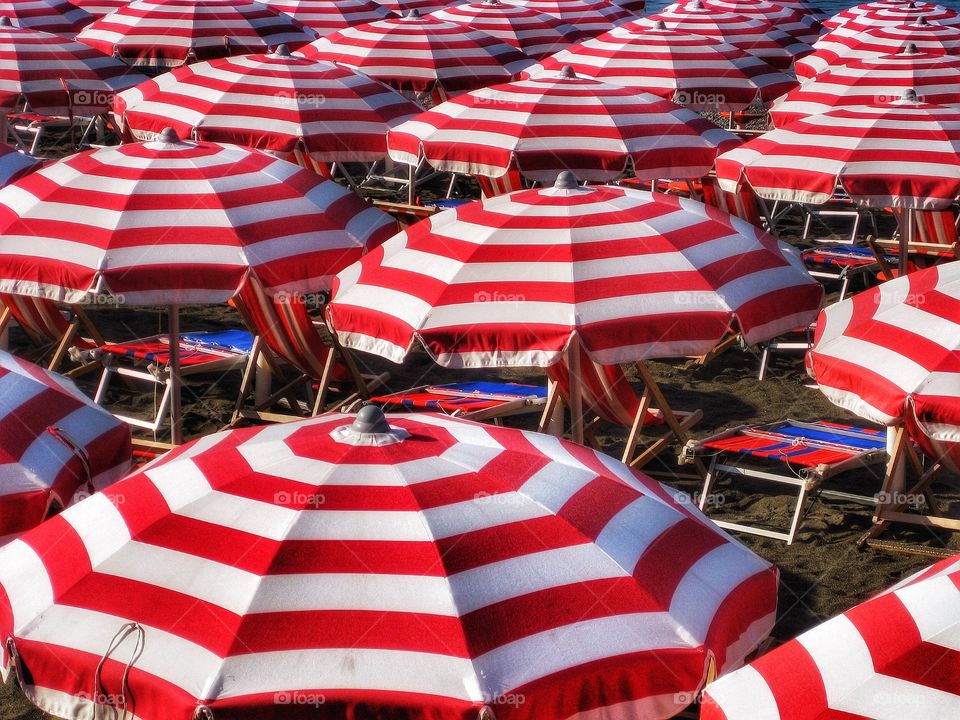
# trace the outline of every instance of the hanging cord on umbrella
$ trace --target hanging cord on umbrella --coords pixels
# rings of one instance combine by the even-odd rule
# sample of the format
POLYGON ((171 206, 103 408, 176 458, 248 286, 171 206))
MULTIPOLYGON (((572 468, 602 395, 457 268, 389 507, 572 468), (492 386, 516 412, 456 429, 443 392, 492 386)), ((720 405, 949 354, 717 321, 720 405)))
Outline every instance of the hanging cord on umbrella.
MULTIPOLYGON (((114 636, 104 654, 101 658, 94 673, 93 720, 97 719, 97 710, 100 705, 98 700, 102 698, 105 704, 110 706, 113 711, 113 717, 117 719, 119 710, 121 720, 127 720, 127 698, 129 690, 128 678, 131 668, 143 652, 145 639, 145 633, 143 627, 137 623, 131 622, 123 625, 114 636), (123 642, 127 637, 135 633, 136 639, 133 651, 124 668, 121 679, 121 688, 119 696, 114 696, 107 693, 103 685, 101 676, 103 667, 110 656, 123 642), (119 701, 119 706, 115 703, 115 699, 119 701)), ((131 709, 130 718, 136 717, 131 709)))
POLYGON ((95 493, 95 488, 93 484, 93 476, 89 456, 85 448, 62 429, 55 426, 49 426, 46 431, 57 439, 69 449, 80 462, 85 478, 83 483, 90 494, 95 493))
POLYGON ((17 650, 14 637, 10 636, 6 642, 6 647, 9 658, 9 666, 13 668, 17 684, 25 692, 26 688, 24 681, 24 676, 21 659, 17 650))

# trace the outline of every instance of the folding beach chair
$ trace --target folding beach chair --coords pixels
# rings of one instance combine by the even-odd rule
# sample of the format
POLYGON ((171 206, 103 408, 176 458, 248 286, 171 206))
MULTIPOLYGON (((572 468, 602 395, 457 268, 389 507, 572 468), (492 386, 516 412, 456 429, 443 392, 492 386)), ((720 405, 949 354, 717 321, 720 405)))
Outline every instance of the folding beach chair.
POLYGON ((629 432, 622 458, 623 462, 635 468, 641 468, 674 441, 682 445, 687 442, 687 432, 702 416, 702 411, 676 412, 671 409, 655 380, 642 363, 635 364, 645 389, 639 397, 619 365, 604 365, 594 362, 577 343, 577 355, 547 368, 548 384, 548 398, 541 418, 540 431, 546 432, 556 425, 564 407, 569 408, 575 439, 581 434, 586 441, 599 449, 594 430, 603 422, 627 428, 629 432), (642 431, 660 427, 664 431, 650 444, 638 452, 642 431))
POLYGON ((751 187, 746 183, 742 183, 737 192, 731 193, 724 190, 720 187, 716 177, 706 176, 701 181, 703 203, 722 210, 730 214, 745 220, 758 227, 764 227, 764 222, 756 196, 751 187))
MULTIPOLYGON (((840 245, 815 247, 802 252, 801 257, 811 276, 823 282, 840 282, 839 301, 845 299, 851 283, 855 279, 862 281, 865 289, 879 273, 881 268, 873 249, 868 245, 840 245)), ((894 265, 898 260, 894 254, 883 253, 885 260, 894 265)))
POLYGON ((292 416, 269 412, 270 408, 282 398, 286 398, 292 411, 300 416, 296 387, 303 384, 314 393, 311 412, 315 415, 325 409, 330 392, 341 394, 337 407, 352 405, 357 399, 368 400, 372 391, 389 381, 389 374, 364 375, 360 373, 351 355, 336 342, 335 335, 326 332, 326 324, 311 317, 305 296, 282 299, 271 297, 255 282, 247 282, 233 302, 245 323, 256 335, 244 374, 239 399, 230 425, 246 419, 274 422, 290 420, 292 416), (281 377, 281 361, 295 370, 296 378, 288 382, 262 402, 254 402, 253 407, 246 407, 256 376, 257 362, 262 359, 277 378, 281 377))
POLYGON ((70 320, 51 300, 11 294, 0 294, 0 336, 15 321, 44 356, 52 350, 52 355, 47 365, 48 370, 57 371, 69 355, 80 365, 64 374, 74 377, 100 366, 95 360, 83 357, 85 352, 94 350, 105 342, 81 308, 74 306, 70 311, 70 320), (89 337, 81 336, 81 329, 89 337))
MULTIPOLYGON (((169 335, 161 334, 124 343, 106 343, 99 348, 99 357, 104 368, 93 400, 103 406, 113 378, 116 376, 162 389, 155 416, 150 420, 113 413, 115 416, 132 426, 146 429, 156 434, 166 421, 169 414, 174 386, 170 371, 171 348, 169 335)), ((200 374, 241 370, 252 350, 253 336, 245 330, 228 330, 219 332, 202 332, 180 335, 179 348, 180 376, 186 377, 200 374)))
POLYGON ((889 279, 899 275, 898 264, 900 260, 899 253, 905 250, 908 256, 904 265, 907 272, 960 258, 960 237, 957 226, 960 219, 953 209, 938 211, 912 211, 912 221, 907 213, 897 212, 900 227, 897 237, 890 239, 868 238, 867 243, 873 252, 880 267, 879 276, 883 279, 889 279), (898 236, 909 232, 905 226, 909 222, 913 230, 906 238, 898 236), (895 255, 895 262, 890 262, 889 255, 895 255))
POLYGON ((876 217, 871 210, 857 206, 842 190, 838 189, 837 194, 826 203, 819 205, 800 205, 804 221, 802 240, 809 240, 815 221, 817 226, 828 233, 826 237, 814 237, 815 242, 837 243, 851 245, 855 243, 864 219, 870 220, 874 236, 877 232, 876 217), (848 219, 852 221, 850 235, 845 239, 838 237, 833 228, 824 221, 829 218, 837 218, 848 219))
POLYGON ((429 385, 402 392, 371 397, 370 402, 380 405, 387 411, 403 410, 439 412, 480 422, 489 421, 499 424, 504 417, 540 412, 547 399, 547 386, 477 381, 429 385))
POLYGON ((821 421, 809 423, 789 420, 756 426, 741 425, 702 440, 688 442, 681 455, 681 462, 711 457, 698 502, 700 509, 706 512, 717 483, 722 477, 744 477, 788 486, 798 490, 788 531, 784 532, 745 523, 712 519, 718 526, 750 534, 782 540, 792 544, 804 516, 812 505, 810 498, 834 497, 870 505, 876 504, 876 497, 823 489, 824 482, 844 472, 882 463, 887 459, 885 430, 878 428, 865 428, 821 421))

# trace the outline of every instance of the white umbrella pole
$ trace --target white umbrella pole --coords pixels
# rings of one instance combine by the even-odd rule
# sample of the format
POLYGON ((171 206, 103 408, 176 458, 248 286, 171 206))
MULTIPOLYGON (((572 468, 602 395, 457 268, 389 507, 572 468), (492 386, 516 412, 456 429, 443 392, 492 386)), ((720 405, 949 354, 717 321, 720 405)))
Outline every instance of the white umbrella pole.
POLYGON ((179 309, 177 305, 173 304, 168 307, 168 332, 170 352, 170 359, 169 366, 171 398, 170 406, 171 420, 171 441, 175 446, 183 443, 182 429, 181 398, 180 358, 179 347, 179 309))

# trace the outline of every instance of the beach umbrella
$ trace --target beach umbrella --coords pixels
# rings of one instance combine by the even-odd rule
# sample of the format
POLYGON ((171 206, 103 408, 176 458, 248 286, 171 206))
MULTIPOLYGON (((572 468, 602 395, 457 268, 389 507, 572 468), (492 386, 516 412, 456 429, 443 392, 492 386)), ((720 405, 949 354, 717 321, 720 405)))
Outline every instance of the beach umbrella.
MULTIPOLYGON (((775 26, 779 30, 785 32, 800 42, 811 45, 819 39, 823 26, 817 18, 803 10, 787 6, 774 0, 701 0, 703 7, 716 12, 736 14, 775 26)), ((685 3, 675 3, 664 9, 670 11, 682 8, 685 3)))
POLYGON ((887 425, 905 423, 915 441, 929 455, 956 471, 960 468, 960 262, 952 262, 913 272, 826 308, 817 323, 815 342, 808 356, 807 364, 825 396, 832 402, 868 420, 887 425))
POLYGON ((908 44, 916 47, 919 52, 931 54, 960 54, 960 27, 932 23, 922 18, 902 25, 873 27, 850 36, 838 34, 832 34, 818 45, 815 53, 797 61, 795 65, 796 75, 802 79, 810 79, 822 72, 858 60, 868 60, 901 52, 908 44))
POLYGON ((0 145, 0 188, 36 169, 41 166, 41 161, 9 145, 0 145))
POLYGON ((211 435, 172 452, 104 492, 92 496, 0 551, 0 632, 6 641, 4 677, 16 672, 28 697, 42 708, 70 720, 123 709, 144 720, 326 716, 465 719, 483 714, 507 720, 552 720, 617 711, 641 720, 670 718, 691 702, 707 678, 735 667, 768 635, 776 616, 777 570, 713 525, 674 491, 598 452, 548 436, 426 413, 385 416, 374 406, 354 416, 338 414, 211 435))
POLYGON ((418 342, 443 367, 551 366, 573 345, 580 344, 595 362, 610 364, 662 357, 700 356, 713 348, 733 325, 751 345, 812 321, 820 308, 821 290, 791 250, 753 225, 689 199, 611 186, 578 187, 571 173, 564 172, 551 188, 520 191, 464 205, 426 219, 392 238, 338 275, 327 315, 343 344, 401 363, 418 342))
POLYGON ((770 109, 771 122, 777 127, 783 127, 796 120, 834 109, 883 103, 899 100, 907 90, 913 89, 920 100, 926 103, 960 107, 960 56, 932 55, 920 52, 911 44, 898 54, 883 56, 873 59, 855 60, 825 72, 776 101, 770 109))
POLYGON ((809 116, 756 138, 720 156, 717 161, 717 175, 722 188, 731 192, 746 181, 760 198, 790 202, 821 204, 830 199, 838 185, 855 201, 865 206, 936 210, 948 208, 960 193, 960 109, 919 102, 915 94, 907 90, 902 100, 866 106, 844 108, 809 116))
POLYGON ((595 36, 629 20, 635 19, 633 12, 608 0, 507 0, 512 4, 550 15, 571 26, 587 36, 595 36))
POLYGON ((644 179, 702 177, 712 169, 717 153, 739 145, 739 139, 690 110, 650 94, 579 77, 569 67, 563 72, 486 88, 461 95, 391 129, 388 140, 390 155, 396 161, 416 166, 422 157, 437 170, 500 178, 514 166, 528 179, 550 184, 564 170, 572 170, 578 178, 593 182, 616 180, 630 170, 634 176, 644 179))
POLYGON ((823 623, 707 687, 701 711, 701 720, 819 720, 827 718, 850 720, 880 720, 888 718, 950 718, 960 712, 960 659, 953 639, 957 632, 957 587, 960 582, 960 558, 946 558, 871 599, 823 623))
MULTIPOLYGON (((178 336, 177 307, 181 304, 226 302, 251 280, 270 293, 316 292, 329 287, 332 274, 356 259, 395 227, 389 217, 341 186, 293 164, 252 149, 214 143, 181 141, 171 128, 156 141, 87 151, 53 162, 0 191, 0 292, 41 297, 77 305, 102 296, 113 296, 128 304, 168 306, 172 336, 178 336)), ((174 442, 179 442, 179 393, 175 391, 171 410, 174 442)), ((177 384, 177 352, 171 352, 171 376, 177 384)))
POLYGON ((117 96, 114 110, 119 126, 135 140, 155 139, 165 127, 173 127, 181 137, 255 147, 287 159, 300 159, 302 164, 336 162, 372 162, 386 157, 386 134, 389 127, 420 112, 420 107, 390 88, 351 69, 327 63, 291 56, 284 47, 271 54, 223 58, 178 68, 117 96))
POLYGON ((260 0, 266 5, 289 16, 323 36, 335 31, 365 23, 371 22, 393 16, 393 12, 373 0, 260 0))
POLYGON ((421 16, 417 10, 411 10, 405 17, 369 23, 330 34, 303 48, 300 54, 311 59, 332 62, 351 67, 407 93, 430 94, 436 102, 452 95, 510 79, 533 61, 515 48, 484 33, 428 16, 421 16))
POLYGON ((707 37, 739 48, 763 60, 780 71, 790 67, 796 58, 813 52, 813 48, 768 22, 726 11, 717 7, 706 5, 700 0, 685 0, 684 2, 669 6, 659 13, 637 20, 637 24, 652 26, 661 21, 666 27, 684 32, 707 37))
POLYGON ((447 0, 374 0, 399 17, 405 15, 412 10, 416 10, 424 15, 446 7, 451 3, 447 0))
POLYGON ((71 38, 92 21, 93 17, 83 10, 64 0, 14 0, 9 2, 0 2, 0 16, 9 18, 15 26, 59 35, 71 38))
POLYGON ((136 67, 168 68, 199 60, 205 60, 231 55, 265 51, 283 43, 295 48, 312 41, 317 35, 286 15, 253 0, 134 0, 115 12, 96 20, 78 35, 77 39, 106 54, 113 55, 136 67))
POLYGON ((117 10, 128 4, 132 0, 68 0, 71 4, 83 10, 91 16, 90 23, 95 18, 101 17, 117 10))
POLYGON ((481 0, 477 2, 468 2, 436 11, 431 16, 440 20, 456 23, 488 34, 518 49, 531 58, 541 59, 580 39, 582 32, 550 15, 527 8, 495 0, 481 0))
MULTIPOLYGON (((960 25, 960 13, 941 5, 921 0, 880 0, 876 2, 868 2, 845 10, 824 21, 823 25, 834 32, 838 31, 842 34, 851 35, 878 26, 895 26, 925 18, 929 22, 935 22, 942 25, 960 25)), ((820 40, 825 41, 829 35, 820 40)))
POLYGON ((109 109, 115 92, 132 86, 146 79, 143 75, 132 71, 126 64, 107 56, 79 42, 43 32, 12 27, 6 17, 0 17, 0 106, 7 114, 25 103, 31 112, 42 115, 66 117, 73 115, 92 116, 102 114, 109 109))
POLYGON ((79 489, 90 490, 103 488, 127 474, 131 461, 131 443, 129 430, 123 422, 93 403, 68 379, 0 350, 0 544, 37 525, 53 510, 66 507, 79 489))
POLYGON ((602 35, 562 50, 525 71, 527 76, 535 76, 544 70, 559 71, 569 64, 578 75, 655 94, 698 111, 737 112, 759 101, 767 103, 797 86, 796 81, 741 49, 700 36, 666 28, 661 22, 649 27, 631 22, 602 35))

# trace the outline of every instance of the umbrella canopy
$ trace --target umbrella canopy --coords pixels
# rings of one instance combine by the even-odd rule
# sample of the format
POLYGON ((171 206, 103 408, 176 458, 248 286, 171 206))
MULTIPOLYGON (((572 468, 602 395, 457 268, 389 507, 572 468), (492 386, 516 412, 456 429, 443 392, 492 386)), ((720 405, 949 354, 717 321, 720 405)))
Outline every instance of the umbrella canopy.
POLYGON ((565 49, 527 70, 527 76, 535 76, 544 70, 559 71, 565 66, 571 66, 578 75, 655 94, 698 111, 738 112, 758 100, 769 102, 797 86, 796 81, 757 58, 736 47, 688 33, 669 29, 660 22, 651 27, 631 22, 602 35, 565 49))
POLYGON ((818 45, 815 53, 797 61, 794 67, 799 78, 811 79, 820 73, 857 60, 872 60, 881 56, 899 53, 910 44, 916 47, 919 52, 933 54, 960 54, 960 27, 932 23, 922 18, 902 25, 873 27, 853 35, 830 34, 818 45))
POLYGON ((894 26, 916 21, 921 18, 943 25, 960 25, 960 13, 938 4, 921 0, 880 0, 876 2, 868 2, 845 10, 824 21, 823 25, 833 31, 839 31, 843 34, 852 35, 877 26, 894 26))
POLYGON ((292 17, 299 22, 315 31, 320 37, 342 29, 391 17, 394 13, 373 0, 261 0, 265 5, 292 17))
POLYGON ((144 720, 298 718, 310 713, 466 720, 486 708, 503 720, 553 720, 616 710, 649 720, 671 717, 691 701, 709 674, 735 667, 768 633, 776 618, 777 572, 658 483, 597 452, 550 437, 429 414, 387 416, 370 406, 357 416, 335 415, 211 435, 171 453, 103 493, 91 497, 1 551, 0 558, 0 631, 17 657, 6 656, 5 677, 16 665, 34 703, 69 720, 91 717, 90 687, 103 705, 113 698, 144 720))
POLYGON ((15 26, 59 35, 72 38, 94 19, 93 17, 82 9, 64 0, 15 0, 8 2, 0 2, 0 16, 9 18, 15 26))
POLYGON ((251 275, 268 291, 314 292, 329 286, 331 274, 360 257, 367 246, 393 227, 391 219, 342 187, 311 172, 261 152, 235 146, 180 141, 173 130, 167 130, 158 141, 82 152, 48 165, 0 191, 0 292, 39 296, 70 303, 82 303, 99 293, 121 296, 131 304, 221 303, 232 297, 251 275))
POLYGON ((455 5, 435 12, 431 15, 438 19, 463 25, 472 29, 486 33, 518 49, 531 58, 541 59, 580 39, 582 32, 552 16, 529 8, 509 4, 496 0, 483 0, 455 5))
MULTIPOLYGON (((824 27, 817 18, 804 10, 786 6, 773 0, 701 0, 703 7, 719 12, 736 14, 775 26, 779 30, 787 33, 800 42, 811 45, 819 39, 824 27)), ((678 2, 667 7, 671 11, 683 8, 684 3, 678 2)))
POLYGON ((610 364, 660 357, 698 356, 713 348, 732 325, 742 332, 748 344, 762 341, 815 319, 823 292, 790 249, 751 224, 691 200, 611 186, 578 187, 570 173, 563 173, 553 188, 519 191, 446 211, 414 225, 338 275, 327 315, 343 344, 401 362, 418 340, 439 364, 450 367, 549 366, 557 362, 575 334, 595 362, 610 364))
POLYGON ((183 137, 255 147, 286 158, 301 150, 320 162, 372 162, 386 157, 386 134, 389 127, 418 113, 421 108, 395 91, 355 71, 329 63, 292 57, 283 46, 276 53, 225 58, 181 67, 118 95, 114 110, 121 127, 138 140, 154 139, 166 126, 171 126, 183 137))
POLYGON ((857 202, 873 207, 892 207, 910 209, 946 209, 960 194, 960 109, 922 103, 908 90, 902 100, 880 104, 839 109, 805 118, 756 138, 717 158, 717 173, 721 187, 732 191, 746 181, 760 198, 821 205, 832 197, 838 184, 857 202))
POLYGON ((779 70, 790 68, 795 58, 814 52, 812 47, 778 28, 769 22, 722 10, 719 6, 705 4, 699 0, 688 0, 667 7, 659 13, 637 21, 638 24, 654 25, 660 20, 669 28, 702 36, 735 46, 763 60, 779 70))
POLYGON ((0 188, 40 167, 42 161, 16 149, 8 145, 0 145, 0 188))
POLYGON ((132 71, 127 65, 81 43, 43 32, 12 27, 8 18, 0 16, 0 108, 10 113, 24 101, 34 114, 65 117, 69 115, 94 116, 106 112, 112 103, 114 92, 130 87, 146 79, 143 75, 132 71))
POLYGON ((889 425, 906 422, 915 439, 930 456, 947 460, 954 469, 960 468, 960 261, 910 273, 827 308, 818 321, 815 343, 808 356, 808 366, 826 397, 836 404, 872 421, 889 425))
POLYGON ((515 74, 532 63, 531 59, 515 48, 484 33, 457 24, 421 15, 412 9, 405 17, 374 22, 333 33, 302 49, 301 54, 310 59, 329 61, 348 66, 402 90, 420 93, 438 90, 446 94, 455 94, 511 79, 515 74))
POLYGON ((741 669, 711 684, 706 690, 701 712, 701 720, 825 720, 831 718, 850 720, 878 720, 882 718, 950 718, 960 713, 960 656, 956 651, 957 615, 957 587, 960 582, 960 558, 950 558, 920 572, 886 592, 818 626, 741 669))
POLYGON ((71 4, 83 10, 91 16, 90 23, 95 18, 101 17, 117 10, 127 5, 130 0, 68 0, 71 4))
POLYGON ((770 116, 774 126, 783 127, 796 120, 833 109, 882 103, 900 99, 906 90, 913 89, 924 103, 960 106, 960 56, 932 55, 918 52, 915 46, 909 44, 903 52, 872 59, 856 60, 830 70, 787 94, 771 107, 770 116))
POLYGON ((106 54, 113 55, 136 67, 174 67, 193 61, 268 50, 282 44, 298 48, 314 39, 316 34, 286 15, 252 0, 135 0, 115 12, 96 20, 78 35, 77 39, 106 54))
POLYGON ((739 145, 739 139, 688 109, 644 92, 577 77, 569 67, 557 77, 544 76, 478 90, 454 98, 392 129, 388 141, 391 158, 415 166, 423 156, 437 170, 495 177, 503 176, 514 163, 525 177, 549 184, 566 168, 587 181, 600 182, 617 179, 629 170, 642 179, 702 177, 712 169, 717 153, 739 145))
POLYGON ((131 459, 130 433, 126 425, 83 395, 72 381, 0 350, 0 544, 40 523, 53 507, 65 508, 77 490, 83 487, 102 488, 121 478, 129 471, 131 459))
POLYGON ((631 11, 608 0, 509 0, 510 3, 552 16, 569 25, 588 36, 595 36, 636 17, 631 11))

